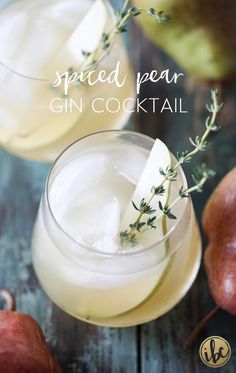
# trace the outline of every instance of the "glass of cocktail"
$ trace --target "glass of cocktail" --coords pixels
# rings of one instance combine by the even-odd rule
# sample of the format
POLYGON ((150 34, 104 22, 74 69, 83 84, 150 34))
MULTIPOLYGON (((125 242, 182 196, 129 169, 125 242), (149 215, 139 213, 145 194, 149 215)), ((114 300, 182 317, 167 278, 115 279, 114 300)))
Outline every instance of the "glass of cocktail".
MULTIPOLYGON (((159 167, 163 167, 169 162, 176 165, 176 160, 161 141, 157 142, 157 151, 159 155, 155 161, 154 168, 147 166, 154 140, 146 136, 130 131, 119 131, 101 132, 84 137, 67 148, 55 162, 48 177, 45 190, 41 202, 32 237, 33 264, 40 283, 47 294, 60 308, 77 318, 98 325, 119 327, 139 324, 155 319, 168 311, 180 301, 192 284, 199 269, 201 254, 201 245, 199 231, 196 221, 191 199, 187 198, 180 199, 174 206, 172 212, 176 216, 175 220, 161 216, 155 228, 136 237, 136 241, 129 244, 122 242, 122 234, 129 229, 134 217, 138 214, 133 204, 136 194, 146 197, 153 180, 147 180, 148 174, 160 178, 159 167)), ((171 205, 178 195, 180 188, 187 189, 187 182, 182 168, 178 165, 176 180, 166 187, 164 192, 153 201, 153 205, 166 201, 171 205)))
POLYGON ((41 161, 53 161, 64 148, 77 139, 87 134, 101 130, 122 128, 127 122, 131 110, 117 106, 128 98, 134 97, 134 89, 133 78, 125 46, 120 36, 116 35, 111 44, 95 61, 89 52, 97 49, 103 35, 108 34, 113 28, 117 21, 109 2, 105 0, 86 0, 82 1, 72 0, 20 0, 3 2, 0 6, 0 80, 1 87, 0 98, 0 143, 2 147, 19 156, 41 161), (70 77, 75 73, 94 71, 93 76, 93 82, 102 70, 107 77, 115 68, 119 69, 119 76, 122 81, 126 75, 125 83, 121 86, 107 82, 98 82, 93 85, 75 83, 66 93, 62 86, 58 87, 54 84, 59 73, 62 78, 64 73, 70 77))

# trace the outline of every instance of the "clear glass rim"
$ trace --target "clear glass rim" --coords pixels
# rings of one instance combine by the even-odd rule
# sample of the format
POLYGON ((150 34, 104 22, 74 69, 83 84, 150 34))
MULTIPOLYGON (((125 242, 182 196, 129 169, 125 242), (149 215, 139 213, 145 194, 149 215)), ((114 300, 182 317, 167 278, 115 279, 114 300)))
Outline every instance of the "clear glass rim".
MULTIPOLYGON (((75 239, 67 232, 64 229, 61 225, 57 220, 51 208, 49 197, 49 186, 53 172, 61 158, 65 155, 67 151, 71 149, 75 145, 81 141, 88 138, 103 134, 127 134, 134 135, 141 138, 148 140, 154 144, 154 139, 149 136, 130 130, 121 130, 107 130, 95 132, 82 137, 75 141, 63 150, 53 163, 47 177, 44 192, 47 207, 51 217, 57 228, 70 240, 77 245, 83 248, 84 250, 94 254, 103 256, 104 257, 117 257, 130 256, 137 255, 146 251, 149 251, 168 239, 176 230, 182 222, 190 200, 190 198, 184 200, 185 204, 180 218, 176 220, 176 222, 170 230, 160 239, 156 241, 152 244, 146 247, 133 251, 124 250, 124 247, 119 246, 120 251, 113 253, 109 253, 102 251, 94 249, 89 246, 82 244, 75 239)), ((179 166, 180 175, 182 179, 187 187, 187 181, 183 170, 181 166, 179 166)), ((171 153, 173 159, 177 161, 173 154, 171 153)))
MULTIPOLYGON (((5 63, 0 56, 0 66, 1 66, 6 69, 12 73, 17 75, 22 78, 25 79, 47 83, 52 83, 53 81, 52 80, 41 77, 35 77, 19 72, 15 70, 10 66, 5 63)), ((109 47, 96 62, 88 67, 88 68, 82 71, 85 72, 85 73, 90 70, 97 67, 98 64, 109 54, 111 49, 112 49, 114 42, 109 46, 109 47)), ((111 18, 115 26, 115 21, 116 19, 114 10, 112 6, 108 0, 102 0, 107 10, 108 14, 111 18)), ((11 3, 6 5, 5 9, 12 5, 11 3)))

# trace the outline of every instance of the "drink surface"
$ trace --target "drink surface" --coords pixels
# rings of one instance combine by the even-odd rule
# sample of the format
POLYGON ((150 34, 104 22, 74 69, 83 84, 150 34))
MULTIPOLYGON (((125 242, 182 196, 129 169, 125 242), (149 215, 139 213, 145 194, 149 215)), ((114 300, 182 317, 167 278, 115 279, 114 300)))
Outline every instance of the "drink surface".
MULTIPOLYGON (((158 308, 163 313, 174 305, 183 296, 196 274, 200 257, 200 244, 199 235, 193 213, 189 223, 181 237, 180 243, 170 238, 167 242, 154 245, 158 240, 154 229, 148 239, 148 243, 154 244, 153 249, 145 249, 139 245, 134 248, 130 247, 121 253, 119 238, 120 222, 146 163, 149 151, 120 140, 113 144, 96 145, 85 150, 65 164, 62 170, 56 173, 49 184, 49 203, 54 219, 47 215, 44 197, 41 205, 33 236, 33 259, 36 272, 45 291, 54 302, 66 311, 74 316, 97 324, 119 326, 136 324, 153 319, 159 314, 158 308), (179 271, 187 271, 187 275, 179 278, 179 271), (169 254, 176 250, 176 254, 169 254)), ((183 213, 178 206, 177 215, 180 219, 183 213)), ((177 191, 174 187, 171 193, 173 198, 177 191)))
MULTIPOLYGON (((40 0, 33 2, 29 0, 19 0, 0 12, 0 59, 6 66, 0 65, 0 82, 2 89, 0 95, 0 142, 2 146, 14 153, 23 157, 45 161, 52 161, 67 146, 81 136, 100 130, 121 128, 126 122, 130 114, 122 110, 115 113, 108 112, 105 107, 106 101, 112 97, 116 97, 122 102, 125 98, 134 96, 133 87, 133 77, 130 68, 127 55, 121 39, 117 37, 111 51, 98 65, 97 70, 104 69, 109 73, 115 68, 117 61, 120 61, 120 76, 127 74, 126 84, 120 89, 115 84, 97 83, 95 87, 79 88, 73 89, 67 100, 63 99, 61 90, 52 89, 52 83, 56 77, 56 71, 65 71, 72 67, 76 69, 78 66, 72 65, 71 55, 64 52, 65 48, 71 35, 82 21, 94 3, 92 0, 79 1, 75 0, 40 0), (96 97, 101 97, 104 101, 104 113, 98 113, 92 110, 91 102, 96 97), (37 79, 28 79, 11 71, 15 72, 37 79)), ((107 4, 106 10, 106 31, 111 29, 113 24, 111 9, 107 4)), ((109 109, 114 110, 115 102, 109 109)), ((88 32, 92 33, 92 27, 88 32)), ((84 35, 85 41, 88 35, 84 35)))

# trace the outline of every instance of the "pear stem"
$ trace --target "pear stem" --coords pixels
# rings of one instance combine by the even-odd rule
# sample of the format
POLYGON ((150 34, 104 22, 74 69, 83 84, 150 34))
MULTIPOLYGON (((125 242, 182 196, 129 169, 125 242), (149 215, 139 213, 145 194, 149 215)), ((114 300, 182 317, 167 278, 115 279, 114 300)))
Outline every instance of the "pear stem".
POLYGON ((184 344, 184 349, 192 348, 193 344, 199 335, 205 328, 211 320, 217 316, 221 310, 221 308, 217 306, 213 309, 213 310, 208 313, 196 326, 191 333, 187 339, 184 344))
POLYGON ((0 291, 0 297, 3 298, 7 306, 7 310, 11 311, 15 311, 16 310, 16 306, 15 297, 11 294, 9 290, 5 289, 0 291))

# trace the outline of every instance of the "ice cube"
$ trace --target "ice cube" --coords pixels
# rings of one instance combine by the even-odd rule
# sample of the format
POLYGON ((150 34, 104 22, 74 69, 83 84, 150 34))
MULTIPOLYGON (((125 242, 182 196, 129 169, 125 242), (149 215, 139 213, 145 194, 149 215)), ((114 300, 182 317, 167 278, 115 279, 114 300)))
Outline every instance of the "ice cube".
POLYGON ((74 206, 62 211, 63 210, 58 211, 57 219, 67 233, 79 243, 81 243, 96 250, 108 253, 112 253, 118 250, 117 236, 119 231, 120 219, 120 205, 118 200, 115 197, 106 203, 99 203, 95 201, 89 206, 85 203, 74 204, 74 206))
POLYGON ((113 253, 118 250, 117 236, 119 232, 120 218, 120 204, 117 198, 113 196, 113 199, 106 204, 103 208, 101 212, 98 220, 93 232, 93 239, 95 239, 93 246, 96 249, 108 253, 113 253))
MULTIPOLYGON (((64 210, 70 210, 75 205, 77 200, 80 204, 83 198, 86 204, 87 202, 82 194, 91 189, 94 191, 95 184, 102 179, 106 170, 107 162, 107 158, 105 154, 94 152, 94 153, 82 155, 68 164, 55 178, 51 186, 49 198, 53 209, 57 212, 64 210)), ((91 201, 91 196, 89 196, 89 200, 91 201)))
POLYGON ((145 164, 147 160, 147 154, 146 154, 139 149, 137 148, 136 152, 135 149, 130 150, 126 150, 125 155, 123 151, 123 155, 122 160, 119 161, 117 165, 117 170, 119 174, 125 178, 131 183, 135 185, 137 185, 141 174, 145 166, 145 164))

